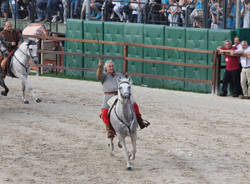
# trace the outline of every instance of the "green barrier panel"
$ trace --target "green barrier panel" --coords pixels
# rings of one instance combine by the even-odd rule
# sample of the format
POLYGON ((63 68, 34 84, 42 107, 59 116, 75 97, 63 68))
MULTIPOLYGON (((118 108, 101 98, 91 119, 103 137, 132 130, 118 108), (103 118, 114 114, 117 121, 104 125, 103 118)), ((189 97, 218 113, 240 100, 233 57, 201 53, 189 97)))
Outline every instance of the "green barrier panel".
MULTIPOLYGON (((215 50, 220 46, 224 46, 224 41, 227 40, 231 40, 233 43, 233 40, 236 34, 236 32, 232 30, 213 29, 212 29, 209 29, 208 32, 208 50, 215 50)), ((209 54, 208 61, 208 65, 212 66, 213 64, 213 55, 211 54, 209 54)), ((208 70, 208 79, 211 80, 212 78, 212 70, 208 70)), ((224 74, 224 70, 221 70, 221 79, 222 79, 224 74)), ((224 57, 223 56, 221 60, 223 65, 225 65, 224 61, 224 57)))
MULTIPOLYGON (((75 38, 82 39, 83 37, 83 21, 81 20, 74 19, 69 19, 67 20, 66 37, 69 38, 75 38)), ((84 58, 79 56, 71 56, 67 55, 66 57, 65 55, 64 66, 69 67, 83 68, 84 64, 84 58)), ((74 42, 66 41, 65 50, 65 52, 73 52, 82 53, 83 49, 83 43, 79 42, 74 42)), ((84 73, 81 71, 72 71, 68 70, 64 73, 67 75, 74 76, 78 76, 83 77, 84 73)))
POLYGON ((250 45, 250 28, 241 28, 236 30, 236 35, 239 36, 241 41, 245 40, 246 41, 248 42, 248 45, 250 45))
MULTIPOLYGON (((185 28, 179 28, 167 27, 166 25, 165 30, 165 46, 184 48, 186 47, 185 40, 185 28)), ((185 63, 185 52, 180 51, 166 50, 165 51, 165 61, 174 62, 178 62, 185 63)), ((185 75, 183 66, 165 65, 165 75, 169 76, 174 77, 184 78, 185 75)), ((175 89, 184 89, 184 81, 170 80, 165 80, 164 83, 164 87, 175 89)))
MULTIPOLYGON (((123 23, 105 22, 104 23, 104 41, 110 41, 119 42, 123 42, 124 40, 124 25, 123 23)), ((123 56, 123 47, 122 45, 118 45, 104 44, 104 55, 113 56, 123 56)), ((123 70, 123 60, 113 59, 113 61, 115 64, 115 69, 122 72, 123 70)), ((106 60, 105 58, 104 60, 106 60)))
MULTIPOLYGON (((143 44, 143 24, 139 24, 128 23, 124 24, 124 40, 125 42, 134 43, 143 44)), ((128 61, 128 72, 143 73, 143 64, 142 62, 138 62, 128 61)), ((143 47, 138 47, 128 46, 128 53, 129 53, 128 57, 143 58, 143 47)), ((137 84, 141 84, 142 82, 142 77, 132 77, 133 81, 133 83, 137 84)))
MULTIPOLYGON (((103 40, 103 23, 99 21, 84 21, 84 39, 87 40, 103 40)), ((98 45, 97 43, 84 43, 84 53, 87 54, 99 54, 99 48, 100 50, 100 54, 103 54, 103 45, 101 44, 98 45)), ((84 64, 84 68, 97 69, 98 64, 99 60, 98 58, 85 57, 84 64)), ((85 72, 84 74, 84 78, 89 79, 96 80, 96 73, 94 72, 85 72)))
MULTIPOLYGON (((186 48, 207 50, 208 48, 208 30, 206 29, 191 28, 187 28, 186 31, 186 48)), ((187 78, 191 78, 201 80, 207 80, 208 73, 208 69, 200 68, 189 67, 185 67, 185 77, 187 78)), ((208 55, 208 54, 190 52, 186 52, 186 63, 192 64, 196 64, 207 65, 208 55)), ((200 83, 186 82, 185 83, 185 88, 186 90, 202 92, 208 92, 208 85, 200 83)))
MULTIPOLYGON (((164 45, 164 26, 156 25, 144 25, 144 44, 155 45, 164 45)), ((163 75, 164 73, 164 64, 150 63, 144 63, 143 66, 143 73, 150 74, 159 75, 163 75)), ((160 49, 152 48, 143 48, 144 50, 144 59, 160 60, 164 60, 164 50, 160 49)), ((143 78, 143 84, 150 86, 157 87, 163 87, 164 80, 162 79, 143 78)))

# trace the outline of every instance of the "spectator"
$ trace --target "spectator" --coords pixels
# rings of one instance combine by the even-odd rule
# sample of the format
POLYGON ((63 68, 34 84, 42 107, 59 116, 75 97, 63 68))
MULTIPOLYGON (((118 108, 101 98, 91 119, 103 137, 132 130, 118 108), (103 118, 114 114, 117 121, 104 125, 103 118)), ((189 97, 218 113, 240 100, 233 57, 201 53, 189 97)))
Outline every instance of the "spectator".
POLYGON ((94 18, 96 19, 100 19, 101 17, 101 12, 100 10, 102 6, 103 1, 101 0, 91 0, 90 8, 92 13, 91 15, 96 17, 94 18))
MULTIPOLYGON (((114 2, 115 5, 113 10, 114 10, 115 13, 119 18, 122 23, 124 20, 124 19, 128 18, 129 14, 130 14, 129 1, 130 0, 124 0, 126 1, 121 0, 121 2, 114 2)), ((132 14, 132 9, 131 12, 132 14)))
POLYGON ((186 7, 186 9, 185 16, 186 14, 185 18, 186 26, 189 27, 190 27, 191 22, 190 15, 193 10, 194 10, 196 2, 195 0, 187 0, 186 7))
POLYGON ((142 23, 143 19, 144 21, 145 23, 145 17, 143 16, 146 9, 146 5, 148 2, 148 0, 138 0, 138 12, 137 19, 137 23, 142 23))
MULTIPOLYGON (((233 97, 237 97, 241 94, 240 81, 240 66, 239 59, 237 56, 233 56, 225 55, 225 62, 226 68, 223 79, 222 91, 220 94, 220 96, 227 96, 228 83, 232 84, 232 95, 233 97)), ((224 51, 234 50, 238 49, 237 48, 233 46, 230 40, 226 40, 223 47, 219 47, 218 49, 221 54, 227 53, 224 51)))
POLYGON ((200 22, 202 22, 203 17, 204 1, 205 0, 195 0, 193 1, 197 3, 195 3, 195 8, 192 12, 190 16, 192 25, 194 26, 192 27, 197 27, 197 24, 198 26, 200 22))
MULTIPOLYGON (((9 9, 8 5, 9 1, 7 0, 2 0, 1 3, 1 12, 3 16, 5 19, 6 21, 8 18, 8 7, 9 9)), ((15 17, 18 18, 18 17, 19 16, 15 17)), ((14 16, 13 17, 14 19, 14 16)))
POLYGON ((128 22, 135 22, 133 23, 137 22, 138 15, 138 11, 139 7, 137 2, 135 1, 137 0, 131 0, 130 7, 132 10, 132 12, 128 20, 130 21, 128 22))
POLYGON ((241 12, 241 14, 243 18, 243 28, 250 28, 250 0, 244 0, 243 3, 243 8, 241 12))
POLYGON ((37 19, 38 17, 37 21, 43 21, 45 19, 46 11, 47 4, 48 0, 37 0, 37 19))
POLYGON ((149 6, 150 4, 149 17, 149 22, 155 24, 159 24, 160 16, 160 12, 162 8, 161 7, 161 0, 150 0, 149 6))
POLYGON ((209 11, 212 19, 211 25, 211 29, 217 29, 219 28, 218 24, 219 24, 218 20, 219 22, 219 12, 218 14, 219 3, 215 0, 211 0, 211 4, 210 9, 209 11))
POLYGON ((227 29, 233 29, 235 28, 236 20, 236 0, 231 0, 229 6, 228 5, 228 10, 227 25, 227 29))
POLYGON ((187 10, 187 0, 179 0, 179 3, 178 4, 181 9, 180 14, 180 18, 182 22, 182 26, 185 26, 183 25, 187 26, 186 25, 185 14, 187 10))
POLYGON ((63 8, 63 23, 66 24, 66 22, 68 15, 68 7, 69 9, 68 4, 68 0, 62 0, 63 8))
POLYGON ((236 50, 233 54, 236 53, 241 55, 240 60, 240 62, 242 67, 241 76, 241 85, 243 92, 243 96, 240 97, 243 99, 248 99, 250 95, 250 47, 248 45, 247 41, 243 41, 242 40, 241 45, 242 48, 236 50))
POLYGON ((241 49, 241 47, 240 38, 237 36, 235 37, 234 38, 234 44, 233 47, 234 45, 237 49, 241 49))
POLYGON ((175 0, 169 0, 168 18, 169 24, 170 22, 169 26, 177 27, 178 26, 178 22, 180 15, 179 16, 180 10, 180 9, 175 2, 175 0))
MULTIPOLYGON (((81 6, 81 0, 71 0, 70 11, 70 17, 73 18, 79 18, 80 16, 80 9, 79 9, 81 6)), ((91 0, 91 4, 92 4, 92 0, 91 0)))
POLYGON ((61 20, 62 23, 63 15, 62 2, 59 0, 48 0, 47 5, 47 9, 46 13, 47 17, 46 21, 51 22, 49 21, 53 22, 56 22, 60 20, 61 20), (59 11, 60 19, 57 14, 59 11))

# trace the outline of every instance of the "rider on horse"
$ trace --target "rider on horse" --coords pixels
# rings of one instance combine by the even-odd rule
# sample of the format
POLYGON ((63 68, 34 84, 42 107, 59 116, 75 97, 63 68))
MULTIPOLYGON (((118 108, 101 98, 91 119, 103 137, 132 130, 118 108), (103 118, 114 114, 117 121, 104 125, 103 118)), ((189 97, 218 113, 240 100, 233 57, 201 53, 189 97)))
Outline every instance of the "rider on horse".
MULTIPOLYGON (((102 107, 102 112, 101 116, 106 127, 108 138, 113 138, 115 134, 115 133, 112 127, 111 128, 110 120, 108 116, 108 112, 110 107, 107 102, 112 97, 116 95, 117 95, 118 89, 118 83, 117 79, 123 76, 123 74, 114 70, 114 63, 110 60, 106 61, 105 65, 104 66, 104 72, 103 69, 103 62, 104 61, 100 60, 99 61, 97 72, 97 76, 98 80, 100 80, 102 84, 104 95, 102 107)), ((149 126, 149 122, 144 122, 141 116, 138 105, 134 102, 133 105, 136 115, 138 123, 141 129, 145 128, 145 127, 149 126)))
POLYGON ((6 47, 8 49, 9 53, 8 57, 1 57, 0 60, 1 66, 3 73, 4 77, 5 76, 7 72, 8 62, 9 58, 13 55, 18 46, 18 43, 20 39, 20 34, 17 30, 13 29, 12 30, 12 26, 11 22, 7 21, 4 28, 0 33, 3 37, 5 41, 6 47))

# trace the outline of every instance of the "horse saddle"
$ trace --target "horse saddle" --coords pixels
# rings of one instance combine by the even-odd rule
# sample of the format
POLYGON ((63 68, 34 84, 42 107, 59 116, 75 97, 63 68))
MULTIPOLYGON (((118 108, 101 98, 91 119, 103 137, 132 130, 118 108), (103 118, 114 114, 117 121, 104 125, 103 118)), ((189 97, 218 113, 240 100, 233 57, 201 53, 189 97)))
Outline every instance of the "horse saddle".
POLYGON ((110 119, 110 113, 113 108, 117 102, 118 100, 118 99, 117 95, 116 95, 112 97, 107 101, 109 102, 107 102, 110 107, 111 107, 108 112, 108 116, 110 119))

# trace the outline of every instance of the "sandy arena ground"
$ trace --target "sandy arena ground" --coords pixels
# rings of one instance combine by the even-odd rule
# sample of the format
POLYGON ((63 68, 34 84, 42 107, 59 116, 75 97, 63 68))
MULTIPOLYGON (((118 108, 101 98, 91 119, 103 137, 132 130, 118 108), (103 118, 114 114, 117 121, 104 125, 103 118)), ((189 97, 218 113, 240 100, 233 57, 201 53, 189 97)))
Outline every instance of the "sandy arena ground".
POLYGON ((96 82, 50 78, 33 76, 28 79, 43 103, 36 104, 32 99, 28 91, 27 96, 31 103, 27 105, 22 103, 21 96, 21 85, 19 80, 6 78, 10 91, 7 97, 0 96, 0 184, 117 184, 246 184, 250 184, 250 100, 242 100, 230 97, 219 97, 214 95, 156 89, 134 86, 134 95, 140 107, 144 118, 152 122, 150 127, 138 132, 137 149, 136 159, 133 163, 133 171, 126 171, 123 149, 122 151, 116 145, 113 157, 109 153, 104 125, 98 116, 102 99, 101 84, 96 82))

